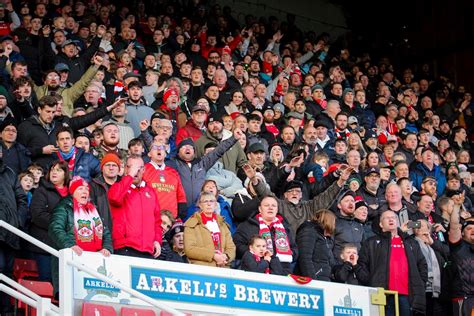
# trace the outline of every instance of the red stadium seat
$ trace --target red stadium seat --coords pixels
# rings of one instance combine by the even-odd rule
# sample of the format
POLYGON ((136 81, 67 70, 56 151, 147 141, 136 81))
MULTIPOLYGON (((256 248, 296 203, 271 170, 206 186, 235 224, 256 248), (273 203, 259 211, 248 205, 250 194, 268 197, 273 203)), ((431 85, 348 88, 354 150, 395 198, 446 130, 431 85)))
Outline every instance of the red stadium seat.
POLYGON ((120 315, 123 316, 156 316, 156 314, 153 310, 147 309, 142 309, 126 307, 123 307, 122 306, 120 315))
POLYGON ((14 264, 14 269, 13 273, 16 280, 18 280, 28 278, 37 278, 39 274, 38 273, 38 269, 37 264, 35 260, 23 259, 15 259, 14 264))
POLYGON ((117 314, 115 310, 112 306, 96 304, 92 303, 85 302, 83 303, 82 312, 82 316, 117 316, 117 314))
MULTIPOLYGON (((25 287, 40 296, 46 298, 53 299, 54 297, 53 287, 50 282, 46 282, 29 280, 22 279, 19 280, 19 284, 25 287)), ((18 303, 18 309, 25 309, 25 316, 30 316, 28 315, 36 316, 36 309, 29 306, 20 301, 18 303)))

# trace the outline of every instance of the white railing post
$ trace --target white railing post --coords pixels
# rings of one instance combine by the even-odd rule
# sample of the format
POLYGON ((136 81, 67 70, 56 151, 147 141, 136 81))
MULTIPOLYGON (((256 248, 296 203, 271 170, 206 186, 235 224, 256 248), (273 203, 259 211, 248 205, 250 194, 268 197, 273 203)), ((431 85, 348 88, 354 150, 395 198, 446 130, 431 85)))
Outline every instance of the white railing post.
POLYGON ((51 314, 52 310, 51 309, 51 300, 47 298, 40 297, 38 301, 37 302, 37 315, 40 316, 45 316, 51 314))
POLYGON ((74 285, 73 270, 74 268, 68 264, 68 261, 73 259, 72 250, 67 248, 59 251, 59 288, 60 314, 63 315, 74 315, 74 304, 73 291, 74 285))

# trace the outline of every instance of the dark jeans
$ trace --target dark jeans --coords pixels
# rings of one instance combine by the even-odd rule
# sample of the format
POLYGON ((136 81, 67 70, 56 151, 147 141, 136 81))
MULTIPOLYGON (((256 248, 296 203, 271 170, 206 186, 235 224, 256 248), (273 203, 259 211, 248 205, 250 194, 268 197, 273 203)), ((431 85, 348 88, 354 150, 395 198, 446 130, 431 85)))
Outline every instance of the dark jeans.
POLYGON ((427 292, 426 295, 426 315, 429 316, 434 315, 432 316, 441 315, 448 315, 448 307, 446 303, 442 302, 439 298, 435 298, 432 296, 432 292, 427 292))
POLYGON ((129 256, 134 257, 150 259, 154 259, 152 255, 150 253, 146 252, 141 252, 135 249, 129 247, 125 247, 123 248, 122 248, 114 250, 114 254, 117 255, 129 256))
POLYGON ((52 281, 51 262, 51 255, 47 254, 33 253, 33 256, 37 264, 39 273, 39 280, 42 281, 46 281, 50 282, 52 281))
MULTIPOLYGON (((399 309, 399 315, 402 316, 411 316, 412 314, 410 308, 410 306, 408 296, 404 295, 398 295, 399 309)), ((387 304, 385 308, 386 314, 388 316, 395 316, 395 303, 394 296, 390 294, 387 298, 387 304)))
MULTIPOLYGON (((0 273, 5 274, 8 278, 13 278, 13 269, 15 256, 14 255, 14 250, 4 242, 0 242, 0 273)), ((2 292, 0 295, 0 314, 3 312, 11 311, 13 307, 10 302, 10 296, 2 292)))

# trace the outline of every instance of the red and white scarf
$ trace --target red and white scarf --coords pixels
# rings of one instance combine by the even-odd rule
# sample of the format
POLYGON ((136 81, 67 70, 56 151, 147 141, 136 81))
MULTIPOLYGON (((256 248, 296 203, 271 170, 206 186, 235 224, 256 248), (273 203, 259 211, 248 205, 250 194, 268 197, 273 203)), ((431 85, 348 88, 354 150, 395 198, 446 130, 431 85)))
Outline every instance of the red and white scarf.
MULTIPOLYGON (((73 154, 71 158, 69 159, 68 164, 68 170, 71 175, 73 174, 73 172, 75 164, 77 149, 75 146, 73 149, 73 154)), ((57 153, 57 157, 58 156, 60 161, 66 161, 59 150, 57 153)))
POLYGON ((211 235, 214 245, 216 251, 221 252, 222 252, 222 248, 221 233, 218 225, 217 218, 216 214, 212 214, 212 216, 211 217, 207 217, 202 211, 200 214, 204 226, 210 231, 211 235))
POLYGON ((292 252, 290 246, 289 240, 285 229, 282 223, 282 219, 280 216, 276 216, 270 226, 266 225, 259 213, 256 218, 259 222, 259 235, 265 239, 267 243, 267 249, 274 253, 279 258, 280 262, 287 262, 291 263, 293 260, 292 252), (272 228, 274 229, 274 242, 276 249, 273 249, 273 242, 271 233, 270 229, 272 228))
POLYGON ((103 224, 97 210, 93 204, 89 202, 85 205, 80 204, 77 200, 73 198, 74 223, 75 229, 76 245, 86 251, 96 252, 102 250, 103 246, 102 242, 103 238, 103 224))

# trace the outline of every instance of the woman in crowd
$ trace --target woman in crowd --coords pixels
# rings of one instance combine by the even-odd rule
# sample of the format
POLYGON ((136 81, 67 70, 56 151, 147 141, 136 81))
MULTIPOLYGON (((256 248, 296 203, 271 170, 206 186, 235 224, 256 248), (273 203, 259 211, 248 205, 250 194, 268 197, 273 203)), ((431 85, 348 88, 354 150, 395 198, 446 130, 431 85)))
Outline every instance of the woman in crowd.
POLYGON ((312 220, 306 222, 301 225, 297 231, 296 240, 299 249, 300 255, 298 259, 296 274, 309 277, 316 280, 325 281, 330 281, 332 268, 336 262, 333 254, 334 236, 336 221, 336 216, 331 211, 323 209, 314 214, 312 220))
POLYGON ((377 168, 380 162, 379 155, 376 151, 373 151, 369 153, 366 158, 366 169, 375 168, 377 168))
MULTIPOLYGON (((48 234, 57 249, 71 248, 79 257, 83 251, 95 252, 99 252, 105 256, 109 256, 113 251, 113 247, 111 233, 105 225, 96 208, 89 200, 89 192, 90 188, 88 183, 80 177, 76 176, 70 181, 69 188, 69 195, 61 200, 56 206, 53 211, 49 225, 48 234)), ((56 294, 59 290, 58 285, 59 277, 57 268, 59 263, 56 257, 52 262, 52 278, 56 294)))
POLYGON ((279 167, 282 162, 284 161, 284 157, 282 149, 280 143, 274 143, 269 147, 270 152, 269 157, 270 155, 270 160, 275 166, 279 167))
MULTIPOLYGON (((229 204, 221 194, 220 196, 217 186, 216 181, 207 179, 204 183, 201 189, 201 194, 205 192, 213 194, 215 197, 217 202, 216 205, 215 213, 223 217, 225 221, 229 226, 230 230, 232 234, 235 232, 236 226, 233 220, 232 215, 231 208, 229 204)), ((187 216, 185 220, 189 219, 192 215, 199 211, 199 207, 197 204, 193 204, 188 210, 187 216)))
POLYGON ((209 266, 229 268, 231 263, 235 257, 235 246, 229 229, 222 216, 216 214, 215 210, 217 206, 216 194, 204 192, 199 196, 198 205, 200 211, 195 213, 185 222, 184 237, 184 251, 190 263, 209 266))
MULTIPOLYGON (((56 161, 51 166, 46 177, 41 179, 39 187, 35 191, 30 207, 32 217, 31 221, 30 232, 31 236, 51 246, 55 246, 48 235, 48 229, 53 211, 60 200, 68 195, 69 174, 67 161, 56 161)), ((51 281, 51 255, 43 250, 29 243, 28 247, 37 263, 39 274, 40 281, 51 281)))

